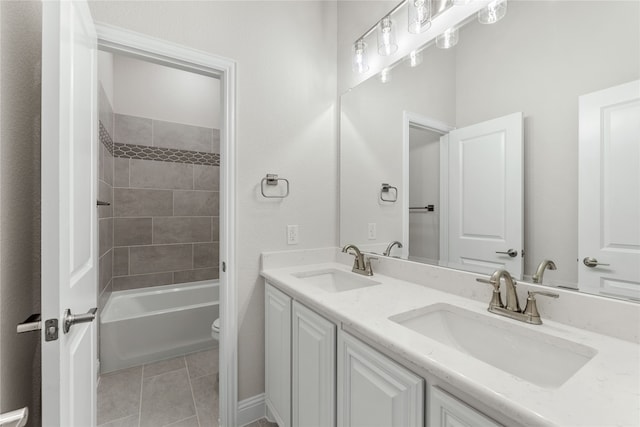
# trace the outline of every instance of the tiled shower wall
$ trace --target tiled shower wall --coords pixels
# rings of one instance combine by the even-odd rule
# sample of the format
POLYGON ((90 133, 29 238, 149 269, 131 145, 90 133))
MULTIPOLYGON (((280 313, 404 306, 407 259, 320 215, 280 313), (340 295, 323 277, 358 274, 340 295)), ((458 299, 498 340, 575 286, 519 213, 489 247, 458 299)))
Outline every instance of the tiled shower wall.
POLYGON ((219 130, 124 115, 112 114, 113 133, 103 124, 100 137, 113 147, 113 201, 111 214, 112 240, 112 276, 110 290, 114 291, 218 278, 219 251, 219 130))
POLYGON ((112 290, 113 254, 113 201, 114 161, 112 143, 110 148, 108 135, 113 133, 113 111, 110 103, 100 84, 99 95, 99 118, 101 131, 97 149, 98 153, 98 200, 110 203, 110 206, 98 206, 98 213, 99 269, 98 292, 100 309, 102 310, 112 290))

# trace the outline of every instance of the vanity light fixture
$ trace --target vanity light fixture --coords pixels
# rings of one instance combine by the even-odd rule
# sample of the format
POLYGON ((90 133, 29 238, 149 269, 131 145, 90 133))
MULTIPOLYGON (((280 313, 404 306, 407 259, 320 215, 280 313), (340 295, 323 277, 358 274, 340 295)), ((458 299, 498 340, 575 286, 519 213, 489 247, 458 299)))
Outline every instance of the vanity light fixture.
POLYGON ((423 56, 422 52, 417 50, 412 50, 414 51, 411 51, 408 57, 409 59, 409 63, 410 67, 416 67, 421 64, 423 60, 423 56))
POLYGON ((388 15, 379 22, 377 36, 378 40, 378 53, 383 56, 387 56, 396 52, 398 48, 398 46, 396 42, 395 29, 392 24, 391 17, 388 15))
POLYGON ((381 71, 380 75, 380 79, 381 83, 386 83, 390 81, 391 79, 391 69, 389 68, 385 68, 381 71))
POLYGON ((369 70, 369 66, 367 61, 366 50, 366 43, 362 40, 364 39, 360 39, 354 43, 353 48, 353 71, 360 73, 364 73, 369 70))
POLYGON ((431 0, 408 0, 407 4, 408 6, 408 31, 413 34, 418 34, 427 30, 431 25, 431 0))
POLYGON ((459 35, 458 28, 454 27, 451 27, 441 34, 436 37, 436 41, 435 43, 438 48, 444 49, 448 49, 456 45, 459 39, 459 35))
POLYGON ((485 7, 479 11, 477 16, 479 23, 484 24, 493 24, 497 22, 503 18, 506 14, 507 10, 507 0, 493 0, 485 7))

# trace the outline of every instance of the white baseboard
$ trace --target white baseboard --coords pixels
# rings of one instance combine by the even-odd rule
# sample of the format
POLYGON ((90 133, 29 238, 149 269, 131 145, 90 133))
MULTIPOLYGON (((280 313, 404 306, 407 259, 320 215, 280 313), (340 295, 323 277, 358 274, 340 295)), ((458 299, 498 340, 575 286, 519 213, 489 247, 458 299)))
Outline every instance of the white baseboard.
POLYGON ((239 426, 244 426, 265 417, 265 397, 264 392, 260 394, 238 402, 238 409, 237 422, 239 426))

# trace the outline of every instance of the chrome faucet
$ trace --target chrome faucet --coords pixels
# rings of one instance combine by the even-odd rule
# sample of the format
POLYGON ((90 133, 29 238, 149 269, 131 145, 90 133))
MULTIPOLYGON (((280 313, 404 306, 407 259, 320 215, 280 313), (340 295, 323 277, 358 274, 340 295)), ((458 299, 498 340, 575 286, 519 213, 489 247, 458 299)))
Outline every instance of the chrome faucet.
POLYGON ((543 282, 543 276, 546 269, 553 270, 557 270, 556 264, 552 260, 544 259, 538 266, 536 272, 532 277, 533 283, 537 283, 542 284, 543 282))
POLYGON ((505 309, 514 312, 519 312, 521 311, 516 290, 516 283, 513 279, 509 272, 503 269, 497 269, 492 275, 490 279, 491 282, 500 285, 501 279, 504 279, 505 284, 506 288, 506 305, 505 309))
POLYGON ((401 242, 399 241, 393 241, 388 245, 386 249, 383 253, 384 256, 390 256, 391 251, 395 245, 396 246, 399 248, 403 248, 403 246, 401 242))
POLYGON ((370 260, 378 258, 372 257, 367 257, 353 244, 346 244, 342 249, 342 253, 349 253, 355 256, 354 264, 352 270, 352 272, 372 277, 373 273, 371 265, 370 260), (350 249, 354 252, 349 252, 350 249))
POLYGON ((516 283, 508 272, 503 269, 498 269, 491 275, 490 279, 477 278, 477 282, 488 283, 494 287, 491 300, 487 311, 500 315, 528 323, 538 325, 542 323, 537 307, 535 295, 540 295, 554 298, 558 298, 559 294, 555 293, 538 291, 528 291, 527 303, 523 311, 520 308, 516 288, 516 283), (501 280, 504 279, 506 290, 506 307, 502 304, 500 290, 501 280))

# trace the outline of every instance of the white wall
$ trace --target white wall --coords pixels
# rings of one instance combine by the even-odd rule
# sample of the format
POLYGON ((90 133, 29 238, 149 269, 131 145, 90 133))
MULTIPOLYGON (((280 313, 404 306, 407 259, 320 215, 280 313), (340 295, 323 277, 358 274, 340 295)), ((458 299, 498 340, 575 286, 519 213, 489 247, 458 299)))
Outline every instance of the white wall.
POLYGON ((109 52, 98 50, 98 81, 102 86, 109 102, 113 108, 114 102, 114 55, 109 52))
POLYGON ((156 64, 121 55, 113 55, 113 95, 112 104, 115 113, 142 117, 191 125, 218 129, 220 125, 220 87, 219 80, 211 77, 156 64))
POLYGON ((95 20, 130 29, 232 59, 237 60, 237 228, 239 350, 239 400, 264 392, 264 298, 263 281, 259 276, 259 259, 261 251, 335 246, 337 242, 337 203, 338 183, 336 131, 336 3, 320 1, 290 2, 224 2, 91 2, 91 8, 95 20), (291 181, 291 196, 281 201, 266 200, 259 195, 259 182, 266 173, 277 173, 291 181), (300 228, 300 245, 286 246, 286 224, 298 224, 300 228))
POLYGON ((40 417, 40 361, 39 357, 40 337, 38 333, 16 335, 16 325, 33 312, 39 312, 40 290, 40 204, 40 86, 41 26, 42 8, 40 2, 0 2, 0 365, 0 413, 29 406, 30 414, 30 426, 38 426, 40 417))

